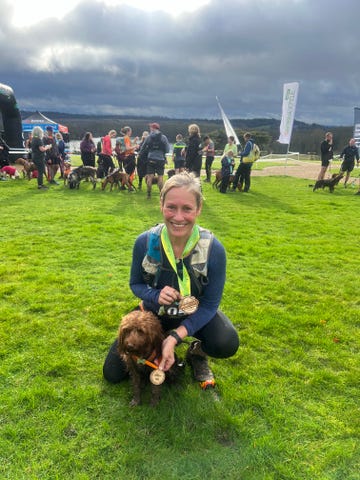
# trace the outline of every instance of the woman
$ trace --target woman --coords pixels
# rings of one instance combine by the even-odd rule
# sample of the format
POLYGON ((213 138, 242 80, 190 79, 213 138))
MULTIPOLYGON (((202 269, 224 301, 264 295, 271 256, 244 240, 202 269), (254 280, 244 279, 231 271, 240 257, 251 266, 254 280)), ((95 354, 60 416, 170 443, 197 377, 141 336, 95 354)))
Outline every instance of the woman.
MULTIPOLYGON (((209 231, 195 225, 202 208, 202 198, 200 181, 192 175, 184 172, 175 175, 166 181, 161 192, 161 210, 164 219, 163 223, 140 235, 135 241, 130 278, 130 287, 133 293, 141 299, 141 308, 151 311, 157 314, 165 331, 172 330, 162 344, 162 357, 158 368, 166 372, 175 362, 174 349, 187 335, 198 339, 190 344, 187 354, 187 359, 193 370, 195 380, 199 381, 202 388, 215 384, 214 377, 207 363, 207 354, 216 358, 226 358, 235 354, 239 345, 238 334, 229 319, 218 309, 224 288, 226 264, 225 249, 209 231)), ((117 354, 117 345, 115 340, 105 361, 103 372, 106 379, 115 383, 121 381, 127 374, 125 366, 117 354)))
POLYGON ((55 179, 56 174, 59 168, 60 162, 59 154, 55 137, 54 136, 54 131, 52 126, 46 126, 46 133, 44 137, 43 141, 45 145, 49 145, 52 147, 46 151, 45 161, 46 163, 49 183, 51 184, 60 185, 55 179))
POLYGON ((124 143, 125 150, 124 157, 124 162, 123 160, 125 172, 129 175, 131 181, 133 181, 135 175, 134 174, 136 166, 136 159, 135 154, 136 144, 133 144, 131 139, 132 131, 131 127, 125 125, 121 131, 124 135, 123 139, 124 143))
POLYGON ((37 179, 38 189, 47 189, 47 187, 43 185, 43 177, 45 173, 45 153, 52 148, 51 143, 45 146, 43 142, 44 133, 40 126, 35 126, 32 131, 31 149, 32 153, 32 160, 37 168, 38 174, 37 179))
POLYGON ((196 177, 200 176, 202 161, 201 139, 200 134, 200 130, 199 126, 195 124, 191 124, 188 128, 189 137, 188 141, 188 145, 186 149, 185 164, 186 169, 190 172, 194 173, 196 177))
POLYGON ((101 152, 99 155, 98 163, 99 165, 98 173, 98 177, 102 178, 112 172, 115 168, 115 166, 112 157, 113 154, 112 139, 116 137, 116 130, 110 130, 108 134, 102 137, 101 144, 101 152))
POLYGON ((86 132, 80 144, 81 159, 84 166, 90 166, 95 167, 95 156, 96 148, 95 144, 93 140, 93 137, 91 132, 86 132))
POLYGON ((235 145, 235 140, 234 136, 229 136, 228 139, 228 143, 225 145, 223 153, 223 156, 227 155, 228 151, 232 151, 233 155, 233 159, 234 158, 237 156, 238 150, 236 143, 235 145))

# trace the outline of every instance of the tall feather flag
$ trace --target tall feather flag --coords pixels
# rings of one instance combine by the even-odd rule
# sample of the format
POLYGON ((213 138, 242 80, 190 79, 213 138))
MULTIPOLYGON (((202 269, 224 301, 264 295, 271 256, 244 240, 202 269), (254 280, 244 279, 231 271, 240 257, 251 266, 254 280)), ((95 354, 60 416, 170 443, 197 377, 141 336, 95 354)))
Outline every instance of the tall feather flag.
POLYGON ((298 94, 299 84, 298 82, 294 82, 285 84, 284 83, 283 90, 282 116, 280 127, 280 136, 278 140, 279 143, 285 144, 289 145, 291 140, 292 131, 298 94))
POLYGON ((358 107, 354 107, 354 133, 353 135, 356 141, 356 145, 359 149, 360 147, 360 108, 358 107))
POLYGON ((227 137, 232 136, 233 136, 235 140, 235 144, 241 147, 241 144, 230 122, 223 109, 217 96, 216 97, 216 98, 220 111, 227 137))

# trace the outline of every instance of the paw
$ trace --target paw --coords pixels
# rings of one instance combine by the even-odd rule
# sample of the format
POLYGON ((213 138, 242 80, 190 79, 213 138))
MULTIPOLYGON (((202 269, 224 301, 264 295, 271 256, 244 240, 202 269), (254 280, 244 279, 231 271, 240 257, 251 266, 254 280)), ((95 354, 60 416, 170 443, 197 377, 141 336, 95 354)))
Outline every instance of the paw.
POLYGON ((136 398, 134 398, 130 401, 129 406, 133 407, 135 406, 139 406, 141 404, 141 400, 136 398))

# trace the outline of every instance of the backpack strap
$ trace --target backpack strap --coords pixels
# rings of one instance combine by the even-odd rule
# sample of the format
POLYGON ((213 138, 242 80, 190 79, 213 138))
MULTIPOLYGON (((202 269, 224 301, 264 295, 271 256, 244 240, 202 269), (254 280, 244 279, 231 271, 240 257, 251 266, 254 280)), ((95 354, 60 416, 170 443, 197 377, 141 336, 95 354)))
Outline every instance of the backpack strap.
MULTIPOLYGON (((161 232, 164 224, 159 224, 149 230, 147 237, 147 249, 146 254, 142 262, 144 280, 153 287, 156 287, 158 282, 159 277, 164 265, 164 261, 161 244, 161 232)), ((214 238, 212 232, 199 226, 200 238, 196 246, 191 254, 190 263, 190 269, 189 273, 191 277, 196 283, 199 282, 201 286, 207 285, 208 261, 212 243, 214 238)))

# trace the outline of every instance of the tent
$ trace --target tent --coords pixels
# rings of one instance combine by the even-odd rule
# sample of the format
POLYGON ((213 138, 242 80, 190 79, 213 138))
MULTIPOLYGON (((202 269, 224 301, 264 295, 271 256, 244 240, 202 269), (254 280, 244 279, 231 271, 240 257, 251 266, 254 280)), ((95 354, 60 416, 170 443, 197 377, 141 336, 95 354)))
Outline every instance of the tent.
POLYGON ((27 118, 22 121, 22 126, 23 132, 31 132, 35 126, 40 126, 44 131, 48 126, 52 126, 54 133, 59 132, 63 134, 68 132, 68 127, 62 125, 50 119, 41 113, 37 111, 37 112, 33 114, 27 118))

